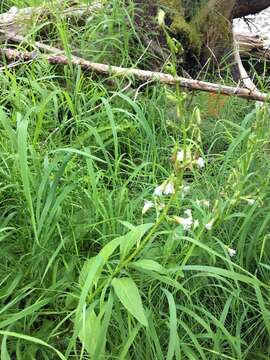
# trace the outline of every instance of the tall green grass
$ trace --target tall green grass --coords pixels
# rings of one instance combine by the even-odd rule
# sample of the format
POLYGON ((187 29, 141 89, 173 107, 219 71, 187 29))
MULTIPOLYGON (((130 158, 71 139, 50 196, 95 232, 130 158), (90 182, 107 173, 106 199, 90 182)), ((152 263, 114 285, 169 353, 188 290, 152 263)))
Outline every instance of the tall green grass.
MULTIPOLYGON (((41 60, 11 70, 7 69, 0 73, 1 94, 0 131, 0 232, 1 250, 0 327, 2 359, 212 359, 269 359, 270 306, 269 299, 269 239, 270 209, 269 113, 267 106, 260 108, 239 99, 229 99, 216 116, 210 109, 212 98, 205 94, 186 94, 160 84, 144 86, 137 91, 139 85, 115 79, 100 78, 69 66, 63 69, 51 66, 41 60), (201 169, 175 163, 173 155, 182 148, 192 148, 193 155, 203 157, 206 166, 201 169), (171 177, 172 172, 176 175, 175 194, 162 196, 158 201, 153 195, 155 188, 171 177), (175 216, 185 217, 184 212, 189 208, 199 225, 186 231, 175 222, 175 216), (145 200, 164 202, 164 209, 153 208, 141 215, 145 200), (230 258, 230 250, 235 250, 236 254, 230 258), (190 186, 184 194, 183 186, 190 186)), ((136 64, 143 45, 135 42, 136 32, 132 26, 132 7, 124 8, 120 2, 113 1, 109 12, 103 11, 90 17, 83 29, 76 23, 66 23, 60 17, 46 28, 48 38, 69 53, 75 51, 90 59, 131 66, 136 64)), ((35 3, 9 1, 8 5, 27 6, 35 3)), ((150 61, 150 56, 146 51, 138 65, 150 61)), ((44 35, 36 28, 32 28, 33 39, 44 35)))

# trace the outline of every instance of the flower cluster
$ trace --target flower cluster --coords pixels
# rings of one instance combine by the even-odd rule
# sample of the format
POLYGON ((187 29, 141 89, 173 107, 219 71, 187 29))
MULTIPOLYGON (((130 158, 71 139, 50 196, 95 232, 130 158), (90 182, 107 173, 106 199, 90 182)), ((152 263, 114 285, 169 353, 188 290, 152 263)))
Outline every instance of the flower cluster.
MULTIPOLYGON (((145 200, 142 210, 142 215, 144 215, 152 208, 156 209, 157 215, 158 217, 160 212, 167 206, 160 201, 166 196, 170 196, 180 192, 179 200, 184 199, 186 194, 189 192, 190 188, 188 185, 182 183, 181 185, 177 184, 177 176, 178 175, 172 174, 169 178, 164 181, 154 189, 152 200, 145 200)), ((184 231, 193 231, 198 228, 210 231, 213 229, 216 220, 216 216, 212 214, 216 212, 212 208, 211 218, 208 213, 207 217, 194 218, 194 216, 191 209, 185 209, 183 216, 171 215, 168 218, 178 225, 180 225, 184 231)), ((205 167, 205 162, 203 158, 198 156, 192 156, 191 150, 187 149, 178 151, 173 158, 176 168, 176 174, 177 174, 177 169, 192 169, 194 165, 201 169, 205 167)), ((209 200, 203 199, 197 199, 195 202, 195 209, 200 208, 200 214, 205 211, 210 212, 211 205, 209 200)), ((236 256, 236 250, 226 247, 230 257, 236 256)), ((247 202, 251 205, 255 204, 254 203, 253 199, 247 199, 247 202)), ((175 198, 177 202, 177 197, 175 197, 175 198)))
POLYGON ((191 209, 188 209, 184 211, 184 215, 185 213, 186 217, 173 216, 174 221, 178 224, 182 226, 184 230, 190 230, 193 225, 193 227, 194 229, 198 227, 199 225, 199 221, 196 219, 195 221, 193 218, 191 209))
POLYGON ((175 188, 174 181, 169 179, 169 180, 164 181, 162 184, 155 188, 154 193, 155 196, 160 196, 164 194, 165 195, 170 195, 175 193, 175 188))
POLYGON ((199 168, 204 168, 205 166, 205 162, 203 158, 201 157, 193 157, 191 152, 188 148, 186 151, 182 150, 178 151, 176 154, 176 161, 179 163, 183 163, 187 162, 189 165, 193 164, 197 166, 199 168))

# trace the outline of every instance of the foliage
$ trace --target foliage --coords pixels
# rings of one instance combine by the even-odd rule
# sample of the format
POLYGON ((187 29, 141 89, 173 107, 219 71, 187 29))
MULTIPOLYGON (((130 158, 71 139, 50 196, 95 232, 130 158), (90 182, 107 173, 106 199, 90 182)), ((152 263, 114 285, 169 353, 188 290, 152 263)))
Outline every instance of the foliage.
MULTIPOLYGON (((269 113, 267 107, 255 107, 245 101, 204 94, 182 93, 179 88, 169 88, 160 84, 129 85, 118 79, 99 78, 67 65, 63 70, 40 60, 0 73, 1 94, 0 131, 0 223, 1 259, 0 320, 1 354, 3 359, 197 359, 268 359, 270 355, 269 239, 270 211, 269 113), (154 196, 155 189, 161 184, 163 195, 154 196), (142 214, 145 200, 152 206, 142 214), (173 191, 164 191, 171 181, 174 186, 173 191)), ((60 17, 44 27, 50 40, 70 52, 73 48, 85 58, 130 66, 139 66, 151 61, 151 56, 140 43, 134 45, 135 29, 127 26, 127 19, 131 25, 133 9, 123 7, 121 2, 112 1, 110 10, 92 15, 82 29, 81 24, 67 23, 60 17)), ((32 28, 32 36, 38 38, 44 36, 41 29, 32 28)), ((24 0, 9 5, 33 5, 24 0)))

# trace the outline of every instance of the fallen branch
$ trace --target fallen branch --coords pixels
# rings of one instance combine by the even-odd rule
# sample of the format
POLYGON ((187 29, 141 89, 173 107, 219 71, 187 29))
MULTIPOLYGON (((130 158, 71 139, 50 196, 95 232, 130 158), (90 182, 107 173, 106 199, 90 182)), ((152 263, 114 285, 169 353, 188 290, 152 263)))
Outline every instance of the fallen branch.
POLYGON ((248 74, 242 63, 241 57, 240 55, 239 44, 236 40, 236 37, 235 34, 233 39, 234 45, 234 54, 236 65, 237 65, 240 77, 240 82, 241 80, 245 88, 249 89, 252 92, 259 92, 259 91, 256 86, 251 79, 248 74))
MULTIPOLYGON (((248 89, 252 92, 254 93, 260 94, 260 92, 248 74, 244 66, 243 65, 240 54, 239 45, 239 44, 236 40, 236 36, 234 33, 233 37, 234 47, 234 54, 236 65, 237 65, 240 77, 240 81, 243 83, 244 87, 248 89)), ((261 105, 264 103, 262 101, 258 101, 258 104, 261 105)))
POLYGON ((267 94, 259 92, 256 90, 250 90, 246 88, 234 87, 185 78, 177 76, 175 77, 169 74, 129 68, 125 68, 98 63, 91 62, 79 57, 75 56, 68 57, 64 55, 46 54, 42 54, 35 52, 23 52, 13 49, 1 49, 1 53, 9 60, 12 61, 16 60, 27 61, 34 60, 38 58, 45 59, 51 64, 64 65, 73 65, 78 66, 87 71, 92 71, 97 73, 121 77, 133 77, 138 80, 147 81, 151 80, 171 85, 179 84, 183 88, 190 90, 198 90, 207 92, 239 97, 250 100, 255 100, 265 102, 270 102, 270 98, 267 94))
POLYGON ((98 10, 102 8, 103 6, 102 2, 97 2, 90 5, 81 5, 73 4, 67 7, 65 0, 57 0, 56 2, 52 2, 48 5, 45 5, 37 7, 33 7, 21 8, 13 7, 7 12, 0 15, 0 29, 14 34, 21 34, 25 33, 28 29, 32 25, 38 20, 47 18, 54 15, 65 16, 80 17, 89 14, 98 10))

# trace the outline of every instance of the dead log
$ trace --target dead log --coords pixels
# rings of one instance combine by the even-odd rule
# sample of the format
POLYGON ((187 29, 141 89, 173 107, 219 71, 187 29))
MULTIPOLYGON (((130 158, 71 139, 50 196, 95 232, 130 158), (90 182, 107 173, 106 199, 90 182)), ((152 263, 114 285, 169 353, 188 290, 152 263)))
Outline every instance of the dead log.
POLYGON ((7 32, 15 34, 25 34, 28 29, 37 21, 42 19, 46 19, 51 16, 58 15, 56 16, 78 17, 95 12, 103 7, 103 4, 100 2, 96 2, 91 5, 79 5, 75 4, 67 5, 66 6, 67 2, 63 0, 59 0, 51 2, 49 6, 30 7, 22 8, 12 7, 8 12, 0 14, 0 29, 7 32))
POLYGON ((245 88, 228 86, 190 79, 159 72, 155 72, 131 68, 126 68, 91 62, 79 57, 75 56, 68 57, 64 55, 46 54, 42 54, 35 52, 23 52, 13 49, 1 49, 1 53, 8 60, 14 61, 15 60, 28 61, 38 59, 43 59, 52 64, 63 65, 71 65, 79 66, 84 70, 116 77, 131 77, 145 82, 151 80, 154 82, 159 82, 171 85, 179 84, 183 88, 189 90, 196 90, 219 94, 231 96, 235 96, 249 100, 254 100, 264 102, 270 102, 270 98, 268 94, 262 93, 256 90, 252 90, 245 88))
POLYGON ((247 58, 256 58, 265 61, 270 61, 270 50, 265 44, 265 42, 263 38, 258 34, 250 35, 238 33, 235 33, 235 40, 237 43, 239 47, 239 51, 242 58, 246 59, 247 58))

